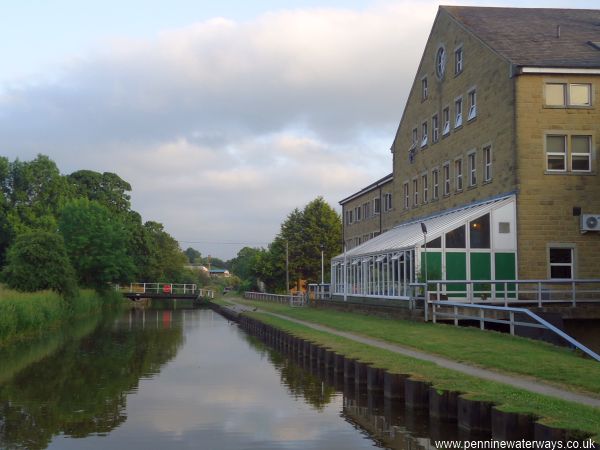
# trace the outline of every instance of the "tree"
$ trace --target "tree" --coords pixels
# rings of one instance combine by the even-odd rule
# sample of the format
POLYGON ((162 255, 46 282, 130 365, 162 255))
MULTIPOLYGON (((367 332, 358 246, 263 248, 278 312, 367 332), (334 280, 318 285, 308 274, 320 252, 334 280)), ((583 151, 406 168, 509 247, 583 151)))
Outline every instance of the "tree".
POLYGON ((187 257, 181 250, 177 241, 165 231, 163 225, 157 222, 149 221, 143 225, 150 241, 150 253, 148 271, 146 275, 153 281, 160 281, 177 282, 183 275, 183 271, 184 267, 187 262, 187 257))
POLYGON ((190 265, 191 264, 200 264, 202 261, 202 257, 201 253, 197 250, 190 247, 188 247, 184 252, 188 259, 190 265))
POLYGON ((92 287, 101 290, 107 288, 108 283, 130 280, 134 272, 133 262, 128 252, 128 241, 129 235, 126 228, 119 217, 109 211, 106 207, 95 201, 83 198, 70 201, 62 211, 59 221, 59 229, 64 239, 67 251, 81 285, 92 287))
POLYGON ((79 170, 67 176, 67 180, 74 191, 75 196, 82 197, 97 201, 114 213, 121 214, 129 212, 130 208, 130 195, 126 194, 132 189, 130 184, 122 179, 116 174, 108 172, 101 173, 89 170, 79 170))
POLYGON ((74 271, 68 257, 63 239, 59 234, 39 230, 29 232, 19 235, 7 253, 7 264, 3 271, 3 277, 8 286, 17 290, 30 292, 39 290, 50 289, 58 292, 64 296, 70 298, 74 296, 77 290, 74 271))
POLYGON ((232 273, 241 279, 241 288, 244 290, 257 290, 262 268, 261 261, 265 257, 266 251, 262 249, 247 247, 243 247, 238 253, 236 257, 229 261, 229 265, 232 273))

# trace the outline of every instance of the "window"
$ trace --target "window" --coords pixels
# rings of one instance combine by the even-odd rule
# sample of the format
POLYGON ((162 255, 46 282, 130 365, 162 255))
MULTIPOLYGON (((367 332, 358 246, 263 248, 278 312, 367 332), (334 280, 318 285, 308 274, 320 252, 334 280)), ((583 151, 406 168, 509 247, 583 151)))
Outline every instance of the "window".
POLYGON ((549 250, 549 263, 550 279, 573 279, 573 248, 565 247, 551 248, 549 250))
POLYGON ((468 119, 468 121, 472 120, 476 117, 477 113, 477 101, 476 90, 473 90, 468 93, 469 104, 468 119))
POLYGON ((419 196, 418 189, 418 180, 419 179, 415 178, 413 180, 413 206, 418 206, 418 194, 419 196))
POLYGON ((566 171, 566 136, 562 135, 546 135, 546 142, 547 170, 551 172, 562 172, 566 171))
POLYGON ((573 172, 591 172, 592 148, 592 137, 589 135, 546 135, 546 148, 547 172, 566 172, 569 170, 573 172), (569 167, 566 162, 570 160, 569 167))
POLYGON ((439 170, 435 168, 432 172, 432 178, 433 188, 432 199, 436 201, 439 197, 439 170))
POLYGON ((591 106, 591 84, 569 84, 569 106, 591 106))
POLYGON ((422 199, 423 203, 427 203, 429 201, 428 190, 428 173, 423 173, 421 179, 423 191, 423 195, 422 199))
POLYGON ((564 83, 545 83, 545 105, 553 107, 580 106, 591 106, 591 84, 581 83, 574 83, 570 84, 564 83))
POLYGON ((422 132, 421 147, 425 147, 427 145, 428 139, 428 122, 426 121, 422 123, 422 132))
POLYGON ((455 161, 455 177, 456 181, 455 188, 457 192, 462 191, 463 187, 463 182, 462 163, 462 159, 458 159, 456 160, 455 161))
POLYGON ((574 172, 589 172, 591 169, 591 136, 581 135, 573 135, 571 138, 571 170, 574 172))
POLYGON ((480 249, 490 249, 490 215, 486 214, 470 222, 469 226, 470 230, 470 247, 480 249))
POLYGON ((392 193, 385 193, 384 196, 384 210, 385 212, 393 210, 392 209, 392 193))
POLYGON ((484 180, 484 182, 488 182, 491 181, 492 177, 492 160, 491 147, 487 146, 483 148, 484 180))
POLYGON ((407 180, 406 182, 404 182, 403 186, 404 210, 409 209, 410 198, 409 197, 409 184, 407 180))
POLYGON ((432 116, 432 143, 436 143, 439 139, 439 119, 437 114, 436 114, 432 116))
POLYGON ((463 69, 463 49, 464 48, 460 47, 455 50, 455 75, 457 75, 461 73, 463 69))
POLYGON ((363 217, 365 220, 371 217, 370 212, 370 206, 369 202, 365 202, 367 203, 363 203, 362 207, 363 209, 363 217))
POLYGON ((349 225, 353 223, 353 211, 351 210, 347 211, 346 212, 346 223, 349 225))
POLYGON ((415 127, 412 131, 412 143, 411 148, 415 148, 417 146, 418 140, 418 129, 416 128, 415 127))
POLYGON ((436 74, 439 80, 443 79, 445 73, 446 57, 445 47, 440 47, 437 52, 435 62, 436 74))
POLYGON ((380 213, 380 198, 377 197, 373 199, 373 211, 375 215, 380 213))
POLYGON ((450 132, 450 120, 449 107, 445 107, 443 111, 443 134, 444 136, 449 134, 450 132))
POLYGON ((444 186, 444 195, 446 196, 450 194, 450 165, 451 164, 447 163, 443 166, 444 186))
POLYGON ((428 82, 427 77, 423 77, 421 81, 422 85, 422 100, 423 100, 427 99, 428 95, 428 82))
POLYGON ((566 106, 566 85, 561 83, 549 83, 545 85, 545 102, 547 106, 566 106))
POLYGON ((446 248, 466 248, 466 243, 465 226, 463 225, 447 233, 446 234, 446 248))
POLYGON ((360 206, 356 206, 354 210, 355 221, 357 222, 361 221, 361 208, 360 206))
POLYGON ((476 154, 477 153, 473 152, 468 155, 468 159, 469 181, 469 186, 475 186, 477 182, 476 169, 476 154))
POLYGON ((462 114, 463 100, 461 96, 460 98, 456 99, 455 102, 455 128, 462 126, 462 114))

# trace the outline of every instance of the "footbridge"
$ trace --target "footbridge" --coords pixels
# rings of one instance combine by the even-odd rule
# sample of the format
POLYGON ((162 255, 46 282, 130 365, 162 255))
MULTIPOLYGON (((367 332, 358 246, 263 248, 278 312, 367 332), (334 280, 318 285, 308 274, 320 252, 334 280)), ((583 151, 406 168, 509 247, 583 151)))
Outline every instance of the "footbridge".
POLYGON ((149 298, 154 299, 186 299, 197 300, 205 298, 210 299, 214 298, 215 290, 198 288, 196 284, 156 283, 141 283, 115 284, 113 288, 124 296, 132 300, 145 299, 149 298))

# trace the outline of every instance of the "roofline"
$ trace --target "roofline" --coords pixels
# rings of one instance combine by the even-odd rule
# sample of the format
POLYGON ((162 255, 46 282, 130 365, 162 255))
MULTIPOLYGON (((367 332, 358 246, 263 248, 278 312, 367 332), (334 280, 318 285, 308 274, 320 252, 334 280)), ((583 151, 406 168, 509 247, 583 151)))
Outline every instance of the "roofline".
POLYGON ((564 67, 542 67, 524 66, 519 69, 519 74, 589 74, 596 75, 600 74, 600 68, 586 68, 564 67))
POLYGON ((342 205, 350 201, 379 187, 393 180, 393 172, 380 179, 371 184, 357 192, 337 202, 342 205))

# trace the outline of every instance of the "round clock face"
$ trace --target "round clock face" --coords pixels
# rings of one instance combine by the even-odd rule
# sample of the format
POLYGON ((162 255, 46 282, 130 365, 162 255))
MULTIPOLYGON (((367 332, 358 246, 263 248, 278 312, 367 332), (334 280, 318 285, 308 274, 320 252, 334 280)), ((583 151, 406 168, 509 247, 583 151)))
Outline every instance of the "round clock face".
POLYGON ((439 79, 441 79, 444 77, 446 62, 446 54, 445 49, 442 45, 438 50, 436 54, 435 64, 436 74, 439 79))

